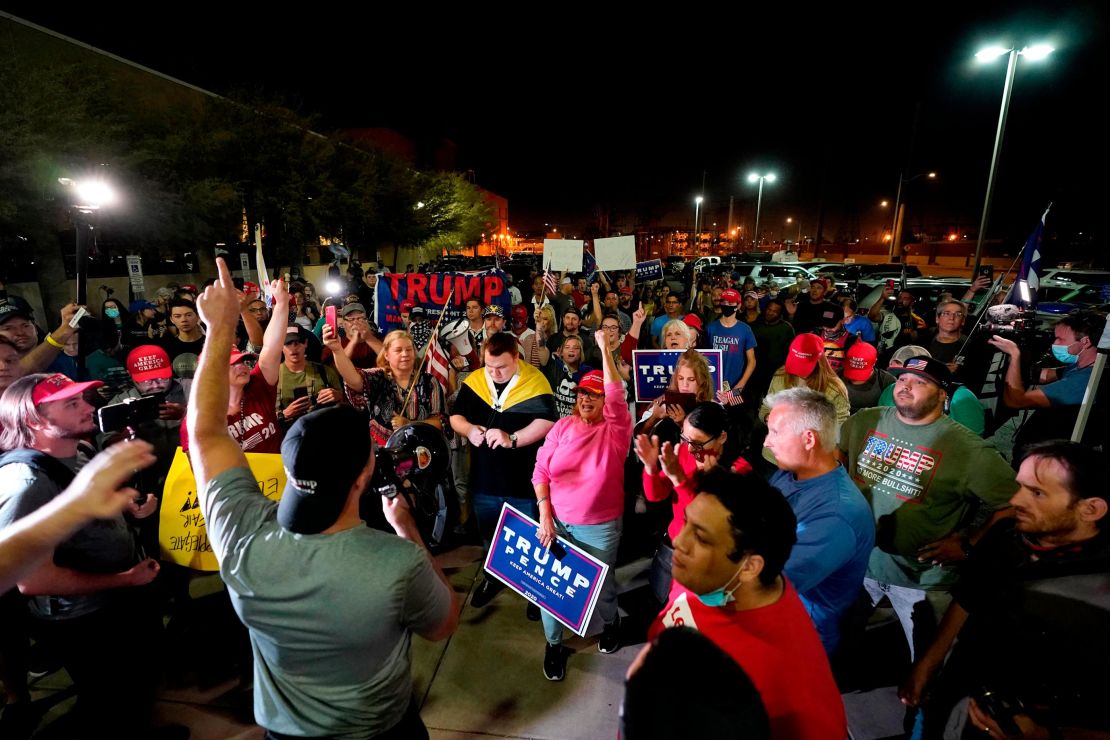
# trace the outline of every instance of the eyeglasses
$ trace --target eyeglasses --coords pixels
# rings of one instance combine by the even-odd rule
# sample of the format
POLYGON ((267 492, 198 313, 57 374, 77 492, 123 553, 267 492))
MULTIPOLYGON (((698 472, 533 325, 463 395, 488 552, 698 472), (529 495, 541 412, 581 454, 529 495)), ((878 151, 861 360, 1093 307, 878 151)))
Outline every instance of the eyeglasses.
POLYGON ((601 327, 604 331, 615 332, 619 331, 619 325, 603 325, 601 327))
POLYGON ((715 441, 721 434, 715 435, 711 438, 703 442, 696 442, 690 439, 683 434, 679 435, 680 440, 688 445, 690 452, 696 456, 703 455, 709 451, 705 448, 715 441))
POLYGON ((943 311, 939 313, 939 316, 947 318, 962 318, 965 314, 961 312, 943 311))
POLYGON ((253 358, 245 358, 234 364, 241 364, 249 369, 253 369, 257 363, 257 359, 253 358))

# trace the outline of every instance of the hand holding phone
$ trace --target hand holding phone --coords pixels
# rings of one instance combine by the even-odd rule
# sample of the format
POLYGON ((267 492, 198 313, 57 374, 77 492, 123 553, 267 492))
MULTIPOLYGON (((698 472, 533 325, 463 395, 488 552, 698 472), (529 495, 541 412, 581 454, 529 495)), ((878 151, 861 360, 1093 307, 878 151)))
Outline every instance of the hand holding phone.
POLYGON ((328 306, 325 312, 326 322, 331 328, 334 333, 338 338, 337 315, 337 310, 335 306, 328 306))

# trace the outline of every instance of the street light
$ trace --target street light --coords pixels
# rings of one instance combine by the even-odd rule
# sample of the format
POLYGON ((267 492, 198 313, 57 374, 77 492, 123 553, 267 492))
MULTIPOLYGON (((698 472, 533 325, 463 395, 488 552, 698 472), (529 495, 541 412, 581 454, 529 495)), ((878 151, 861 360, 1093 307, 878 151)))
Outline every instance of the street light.
POLYGON ((1000 111, 980 226, 976 245, 973 275, 977 273, 980 265, 982 248, 988 223, 998 161, 1004 133, 1013 86, 1018 56, 1024 56, 1033 61, 1042 60, 1055 50, 1047 44, 1036 44, 1019 50, 1015 47, 1006 48, 998 46, 985 48, 976 53, 976 59, 983 63, 988 63, 1008 53, 1008 63, 1001 103, 1000 111))
POLYGON ((759 186, 758 191, 756 219, 755 222, 755 229, 753 233, 753 243, 758 247, 760 236, 759 227, 763 187, 764 181, 769 182, 774 182, 776 177, 773 173, 769 173, 761 175, 753 172, 748 177, 748 182, 753 183, 758 182, 759 186))
POLYGON ((695 210, 694 233, 694 239, 696 242, 695 250, 700 247, 700 239, 698 225, 699 227, 699 220, 700 206, 704 200, 703 196, 700 195, 695 197, 695 210))
POLYGON ((800 222, 796 222, 791 216, 786 219, 787 224, 797 223, 797 237, 795 241, 795 245, 800 244, 801 238, 801 226, 800 222))
POLYGON ((901 253, 901 235, 903 227, 905 204, 902 200, 903 185, 923 177, 930 179, 936 179, 936 172, 925 172, 907 178, 900 172, 894 211, 894 221, 892 227, 890 245, 888 256, 891 261, 900 261, 901 253))

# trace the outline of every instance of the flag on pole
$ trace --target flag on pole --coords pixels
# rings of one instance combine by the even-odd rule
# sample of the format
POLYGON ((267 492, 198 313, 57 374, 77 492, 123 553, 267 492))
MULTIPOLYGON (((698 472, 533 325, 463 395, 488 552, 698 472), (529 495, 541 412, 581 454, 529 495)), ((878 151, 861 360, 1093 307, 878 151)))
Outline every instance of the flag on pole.
POLYGON ((428 371, 435 379, 439 381, 444 388, 448 388, 449 364, 450 361, 439 340, 437 331, 430 340, 427 352, 428 367, 428 371))
POLYGON ((273 298, 270 289, 270 278, 265 262, 262 244, 262 228, 261 224, 256 224, 254 228, 254 233, 256 249, 256 265, 260 287, 268 308, 272 308, 273 304, 273 298))
POLYGON ((1050 203, 1028 238, 1023 250, 1022 263, 1015 281, 1006 302, 1016 305, 1020 304, 1032 307, 1036 305, 1039 286, 1039 275, 1041 271, 1041 247, 1046 218, 1052 204, 1050 203), (1021 281, 1025 281, 1028 291, 1028 301, 1023 299, 1020 287, 1021 281))
POLYGON ((558 284, 556 275, 550 270, 550 263, 546 266, 543 277, 545 289, 552 295, 558 294, 558 284))
POLYGON ((587 283, 591 283, 594 281, 597 270, 597 266, 596 259, 588 249, 583 249, 583 269, 587 279, 587 283))

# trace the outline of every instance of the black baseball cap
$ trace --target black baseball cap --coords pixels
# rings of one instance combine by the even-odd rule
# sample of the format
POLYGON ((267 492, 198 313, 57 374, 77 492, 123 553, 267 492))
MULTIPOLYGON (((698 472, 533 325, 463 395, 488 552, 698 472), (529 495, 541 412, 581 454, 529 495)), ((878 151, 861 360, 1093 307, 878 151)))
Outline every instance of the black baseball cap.
POLYGON ((314 411, 298 419, 288 431, 281 445, 281 454, 287 480, 277 514, 278 523, 288 531, 299 534, 318 534, 335 523, 344 507, 351 487, 365 467, 373 449, 366 418, 349 406, 339 405, 314 411))
POLYGON ((954 383, 954 378, 946 365, 942 362, 929 356, 919 355, 906 360, 901 368, 889 368, 888 372, 896 377, 906 374, 912 374, 923 378, 934 383, 947 392, 954 383))
POLYGON ((0 307, 0 325, 11 319, 16 318, 23 318, 33 322, 33 314, 30 310, 15 302, 8 302, 0 307))

